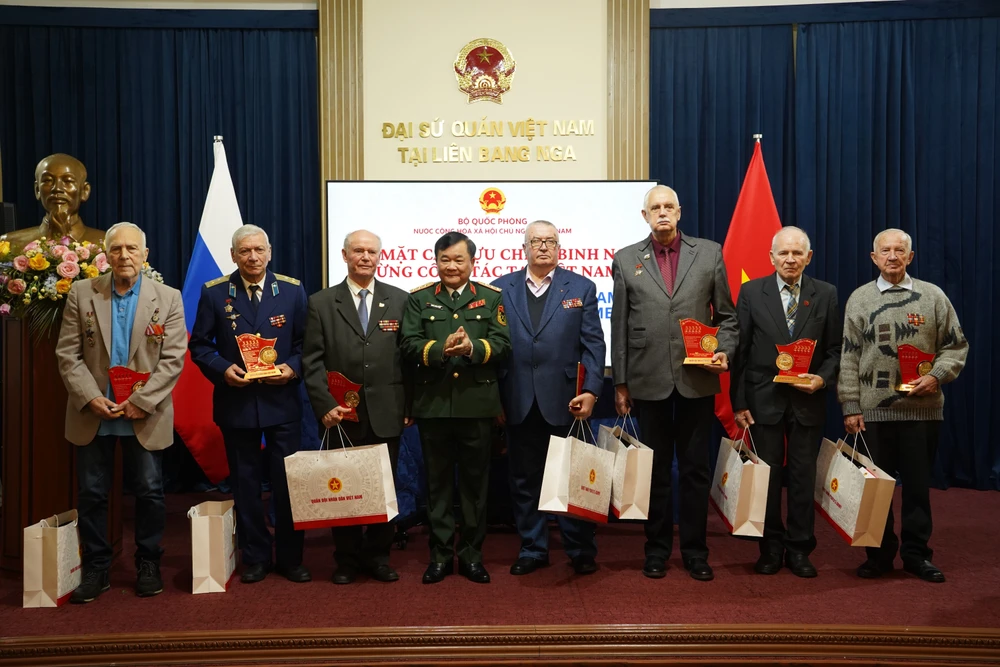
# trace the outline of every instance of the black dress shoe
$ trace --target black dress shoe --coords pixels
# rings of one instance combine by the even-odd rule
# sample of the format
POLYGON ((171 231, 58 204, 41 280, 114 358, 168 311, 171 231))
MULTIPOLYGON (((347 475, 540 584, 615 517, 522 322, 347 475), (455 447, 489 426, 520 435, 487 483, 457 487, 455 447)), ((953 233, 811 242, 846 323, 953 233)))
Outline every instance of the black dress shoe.
POLYGON ((754 571, 759 574, 766 575, 773 575, 778 573, 782 566, 782 555, 779 553, 766 553, 761 554, 754 567, 754 571))
POLYGON ((581 575, 586 575, 595 573, 598 569, 598 566, 593 556, 587 555, 578 555, 571 560, 572 566, 576 574, 581 575))
POLYGON ((710 581, 714 579, 714 574, 712 569, 705 559, 695 558, 684 565, 692 578, 699 581, 710 581))
POLYGON ((644 566, 642 572, 645 577, 656 579, 665 577, 666 571, 666 566, 665 559, 657 556, 646 556, 644 566))
POLYGON ((90 570, 84 572, 80 584, 73 592, 70 599, 71 603, 76 604, 81 604, 88 603, 94 600, 102 593, 110 589, 109 574, 108 570, 90 570))
POLYGON ((817 576, 817 571, 806 554, 802 553, 787 552, 785 556, 785 564, 794 575, 803 578, 813 578, 817 576))
POLYGON ((241 582, 249 584, 261 581, 266 577, 270 569, 269 563, 254 563, 246 566, 240 578, 241 582))
POLYGON ((367 568, 368 575, 377 581, 386 583, 398 581, 400 575, 389 565, 385 563, 378 563, 367 568))
POLYGON ((450 561, 446 563, 431 562, 428 566, 423 575, 422 580, 423 584, 430 584, 437 583, 443 580, 445 576, 449 575, 453 573, 453 563, 450 561))
POLYGON ((274 568, 276 572, 290 581, 296 583, 305 583, 311 581, 311 575, 307 568, 302 565, 290 566, 286 566, 279 564, 274 568))
POLYGON ((933 583, 945 583, 945 576, 929 559, 917 562, 904 562, 904 570, 909 573, 914 575, 925 581, 933 583))
POLYGON ((459 572, 468 579, 475 583, 490 583, 490 576, 482 563, 460 563, 459 572))
POLYGON ((340 585, 345 585, 353 583, 357 577, 357 570, 353 567, 349 565, 339 565, 333 573, 332 578, 333 583, 340 585))
POLYGON ((518 558, 514 564, 509 568, 512 575, 524 575, 532 573, 537 569, 549 565, 548 561, 531 557, 523 556, 518 558))
POLYGON ((891 562, 886 563, 878 561, 872 559, 868 559, 859 566, 857 570, 857 575, 861 578, 872 579, 879 578, 884 574, 892 571, 895 568, 891 562))

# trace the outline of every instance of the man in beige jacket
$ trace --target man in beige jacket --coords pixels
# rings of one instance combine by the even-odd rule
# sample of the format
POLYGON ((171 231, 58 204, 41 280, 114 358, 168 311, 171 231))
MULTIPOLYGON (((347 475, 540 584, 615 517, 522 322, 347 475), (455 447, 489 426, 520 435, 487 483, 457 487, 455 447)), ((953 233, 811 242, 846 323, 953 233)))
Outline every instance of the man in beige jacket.
POLYGON ((173 443, 173 410, 171 393, 184 364, 187 338, 180 292, 141 275, 148 252, 143 231, 132 223, 122 222, 109 228, 104 241, 111 272, 92 279, 75 282, 68 295, 56 351, 60 372, 69 396, 66 411, 66 439, 78 446, 77 461, 79 525, 83 556, 83 580, 70 599, 75 603, 88 603, 108 589, 112 551, 106 531, 109 488, 113 482, 115 444, 121 440, 126 481, 136 498, 135 537, 136 541, 137 595, 147 597, 163 592, 159 566, 166 511, 163 493, 161 451, 173 443), (132 382, 130 396, 116 401, 109 378, 109 368, 122 367, 150 376, 143 381, 132 382))

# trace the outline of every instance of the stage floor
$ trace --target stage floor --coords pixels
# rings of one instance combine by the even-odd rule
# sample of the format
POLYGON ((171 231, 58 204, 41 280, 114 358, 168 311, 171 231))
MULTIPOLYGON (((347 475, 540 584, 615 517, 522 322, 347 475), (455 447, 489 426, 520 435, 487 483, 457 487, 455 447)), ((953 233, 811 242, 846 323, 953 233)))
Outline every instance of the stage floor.
POLYGON ((311 531, 307 536, 305 562, 314 575, 312 583, 294 584, 274 574, 258 584, 246 585, 234 579, 227 593, 192 596, 187 508, 206 498, 200 494, 168 496, 168 523, 162 567, 166 591, 156 598, 138 599, 133 593, 132 528, 128 519, 125 528, 125 554, 113 566, 111 590, 89 605, 66 605, 57 609, 22 609, 20 576, 5 572, 0 579, 0 635, 6 637, 280 629, 440 626, 524 626, 638 624, 765 624, 1000 628, 1000 560, 997 556, 1000 493, 954 489, 933 492, 935 561, 948 576, 945 585, 928 584, 898 570, 880 580, 861 580, 854 571, 865 555, 862 549, 848 547, 819 516, 815 526, 819 545, 812 558, 820 573, 814 580, 798 579, 785 569, 775 576, 758 576, 751 570, 758 553, 756 543, 727 536, 717 515, 709 514, 709 543, 716 579, 707 583, 693 581, 682 568, 676 548, 665 579, 651 581, 641 575, 643 540, 642 525, 619 523, 598 527, 599 571, 591 576, 575 576, 559 547, 558 531, 553 531, 552 565, 527 576, 514 577, 507 570, 517 555, 519 540, 510 530, 492 531, 485 542, 485 562, 494 580, 490 585, 476 585, 457 575, 431 587, 419 581, 427 561, 425 528, 412 528, 406 550, 394 550, 390 559, 402 577, 389 585, 362 578, 347 587, 332 584, 332 543, 328 530, 311 531))

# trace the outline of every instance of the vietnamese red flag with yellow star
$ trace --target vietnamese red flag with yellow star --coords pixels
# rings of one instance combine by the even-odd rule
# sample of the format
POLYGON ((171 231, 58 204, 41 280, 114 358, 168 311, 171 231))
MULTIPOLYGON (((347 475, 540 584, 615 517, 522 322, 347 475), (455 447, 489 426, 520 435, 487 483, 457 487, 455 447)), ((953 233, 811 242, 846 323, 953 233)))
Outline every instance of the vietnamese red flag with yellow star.
MULTIPOLYGON (((755 147, 724 243, 722 252, 733 302, 737 302, 742 283, 773 273, 774 269, 769 256, 773 236, 782 227, 774 200, 763 160, 759 139, 755 147)), ((721 376, 722 388, 715 401, 715 413, 729 435, 734 438, 738 435, 730 399, 730 374, 726 373, 721 376)))

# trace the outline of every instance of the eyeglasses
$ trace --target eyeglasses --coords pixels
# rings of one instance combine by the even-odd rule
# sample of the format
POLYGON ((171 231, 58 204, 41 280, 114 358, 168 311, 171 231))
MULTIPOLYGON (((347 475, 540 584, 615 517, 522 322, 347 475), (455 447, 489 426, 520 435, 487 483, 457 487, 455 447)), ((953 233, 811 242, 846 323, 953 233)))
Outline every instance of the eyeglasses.
POLYGON ((547 248, 554 248, 558 246, 558 241, 554 239, 532 239, 529 241, 529 245, 532 249, 547 248))

